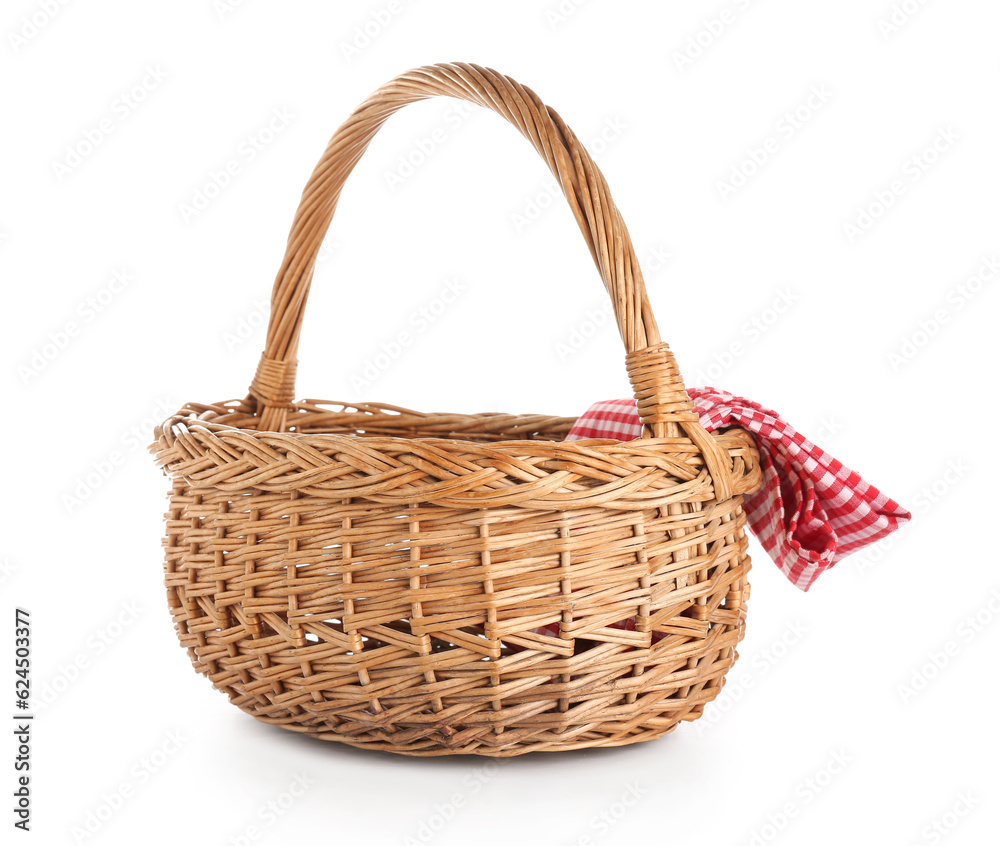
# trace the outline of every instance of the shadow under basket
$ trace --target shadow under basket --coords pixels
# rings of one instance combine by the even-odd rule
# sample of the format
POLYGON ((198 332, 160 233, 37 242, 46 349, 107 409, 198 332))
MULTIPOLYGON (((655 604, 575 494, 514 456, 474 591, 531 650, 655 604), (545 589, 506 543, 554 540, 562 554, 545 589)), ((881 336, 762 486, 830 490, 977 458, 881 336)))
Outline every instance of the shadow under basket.
MULTIPOLYGON (((177 633, 195 667, 242 709, 262 721, 331 741, 412 755, 476 754, 494 756, 627 744, 662 736, 683 720, 694 720, 719 692, 744 631, 749 566, 742 497, 761 484, 759 457, 750 434, 737 428, 709 433, 701 426, 670 349, 660 338, 631 240, 603 176, 571 130, 529 88, 476 64, 426 66, 399 76, 371 95, 336 132, 305 188, 274 287, 264 352, 246 398, 213 405, 188 404, 158 427, 151 450, 173 484, 166 521, 165 585, 177 633), (637 440, 564 440, 575 419, 540 415, 426 414, 394 406, 295 401, 296 358, 302 319, 318 254, 347 176, 387 117, 411 101, 446 95, 484 106, 502 116, 533 144, 555 176, 586 241, 613 306, 642 432, 637 440)), ((511 332, 503 330, 481 346, 501 351, 511 332)))

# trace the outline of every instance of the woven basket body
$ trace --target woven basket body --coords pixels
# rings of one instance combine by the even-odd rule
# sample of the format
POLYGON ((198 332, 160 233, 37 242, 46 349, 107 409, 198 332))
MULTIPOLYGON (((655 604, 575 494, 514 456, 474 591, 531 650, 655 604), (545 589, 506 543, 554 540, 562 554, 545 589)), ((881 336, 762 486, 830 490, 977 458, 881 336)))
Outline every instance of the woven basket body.
POLYGON ((173 482, 166 527, 165 584, 175 628, 195 667, 244 711, 267 723, 347 744, 415 755, 471 753, 504 757, 533 751, 627 744, 656 737, 695 717, 718 694, 742 636, 749 585, 742 498, 760 483, 758 456, 749 435, 738 428, 709 435, 699 424, 668 346, 659 339, 630 240, 600 172, 570 130, 530 89, 478 65, 433 65, 400 76, 372 95, 335 134, 304 192, 275 286, 265 351, 247 398, 211 405, 189 404, 161 425, 151 449, 173 482), (538 415, 428 414, 381 404, 354 405, 294 400, 294 373, 301 322, 315 261, 345 179, 384 120, 406 103, 436 95, 462 98, 499 112, 533 143, 559 180, 611 297, 644 432, 638 441, 563 441, 574 419, 538 415))

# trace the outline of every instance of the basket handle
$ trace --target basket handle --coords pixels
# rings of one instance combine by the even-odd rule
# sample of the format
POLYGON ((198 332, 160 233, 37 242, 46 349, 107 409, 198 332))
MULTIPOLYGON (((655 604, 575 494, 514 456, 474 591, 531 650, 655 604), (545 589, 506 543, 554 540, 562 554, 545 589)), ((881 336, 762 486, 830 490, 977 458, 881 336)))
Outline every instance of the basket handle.
POLYGON ((291 228, 287 248, 273 287, 265 348, 246 400, 258 415, 260 430, 283 431, 287 411, 294 408, 296 357, 304 311, 317 257, 346 180, 382 124, 406 104, 438 96, 449 96, 491 109, 514 125, 535 147, 558 181, 583 234, 611 300, 618 328, 626 350, 626 364, 643 426, 643 437, 687 437, 700 448, 720 500, 731 495, 730 461, 701 426, 668 345, 661 342, 632 242, 602 173, 572 131, 532 90, 493 70, 465 63, 427 65, 399 75, 369 96, 336 131, 306 185, 291 228))

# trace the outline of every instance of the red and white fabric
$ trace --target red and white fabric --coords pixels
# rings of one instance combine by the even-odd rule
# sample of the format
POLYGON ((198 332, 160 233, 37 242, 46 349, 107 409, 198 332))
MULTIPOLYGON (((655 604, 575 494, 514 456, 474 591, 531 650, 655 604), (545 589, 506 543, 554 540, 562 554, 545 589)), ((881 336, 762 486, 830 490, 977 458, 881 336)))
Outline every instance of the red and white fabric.
MULTIPOLYGON (((703 426, 709 431, 737 425, 751 433, 760 452, 763 480, 759 491, 744 500, 748 526, 783 573, 797 587, 805 591, 828 569, 844 558, 889 535, 911 518, 911 514, 824 450, 806 439, 777 413, 749 400, 710 387, 687 389, 703 426)), ((595 402, 576 422, 566 439, 609 438, 625 441, 640 437, 641 429, 634 399, 595 402)))

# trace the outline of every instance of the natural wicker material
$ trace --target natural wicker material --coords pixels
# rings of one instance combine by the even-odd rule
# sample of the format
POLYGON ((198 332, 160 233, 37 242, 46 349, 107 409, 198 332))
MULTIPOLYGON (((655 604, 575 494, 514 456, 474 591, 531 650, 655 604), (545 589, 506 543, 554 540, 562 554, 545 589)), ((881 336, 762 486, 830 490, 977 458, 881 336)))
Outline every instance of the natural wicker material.
POLYGON ((401 75, 368 98, 337 131, 305 188, 274 289, 265 351, 247 399, 212 405, 189 404, 163 423, 151 448, 173 482, 166 530, 165 585, 178 636, 195 666, 241 708, 264 722, 351 745, 417 755, 468 753, 506 757, 532 751, 620 745, 657 737, 697 715, 719 691, 743 633, 749 564, 741 497, 760 483, 758 456, 749 433, 736 429, 710 436, 699 424, 670 351, 660 340, 630 238, 599 170, 570 130, 532 91, 497 73, 471 64, 432 65, 401 75), (645 433, 640 441, 563 441, 574 418, 495 414, 427 414, 387 405, 294 401, 294 368, 302 317, 316 258, 347 176, 385 120, 405 104, 436 95, 454 96, 492 109, 510 121, 540 152, 563 188, 611 297, 645 433), (536 632, 549 623, 558 625, 558 637, 536 632))

